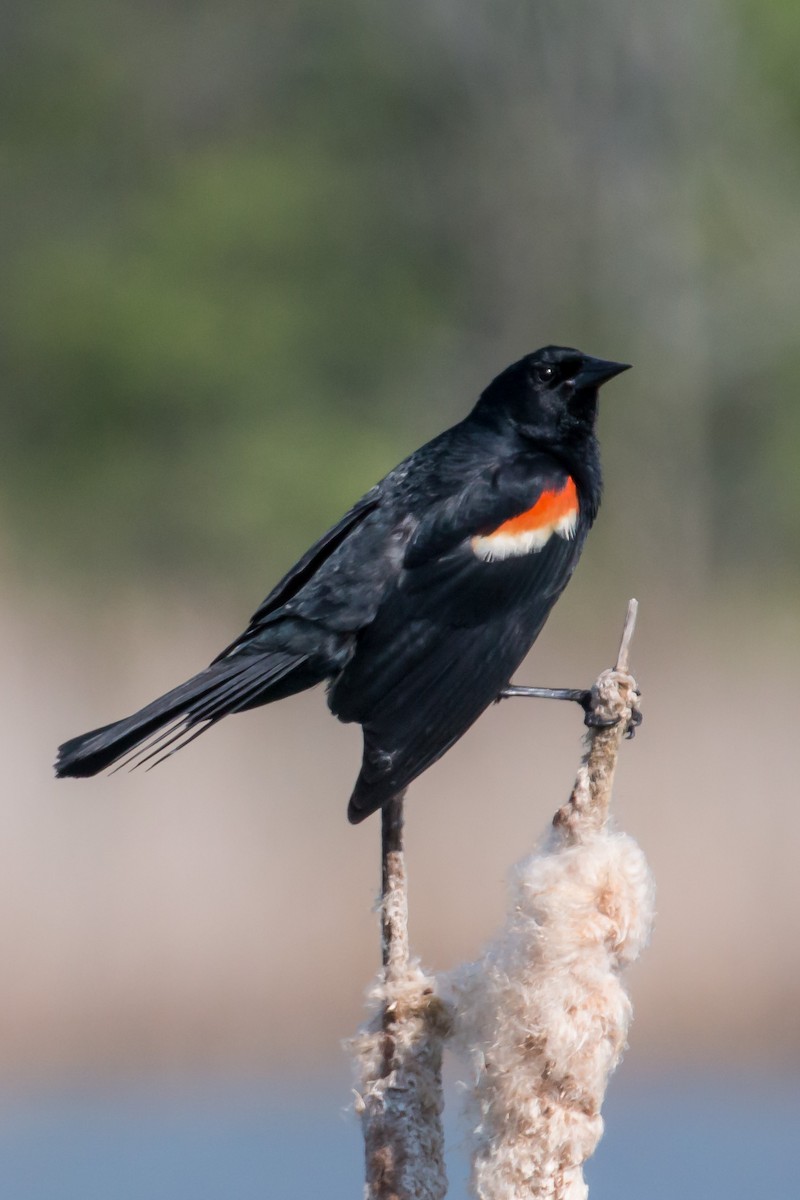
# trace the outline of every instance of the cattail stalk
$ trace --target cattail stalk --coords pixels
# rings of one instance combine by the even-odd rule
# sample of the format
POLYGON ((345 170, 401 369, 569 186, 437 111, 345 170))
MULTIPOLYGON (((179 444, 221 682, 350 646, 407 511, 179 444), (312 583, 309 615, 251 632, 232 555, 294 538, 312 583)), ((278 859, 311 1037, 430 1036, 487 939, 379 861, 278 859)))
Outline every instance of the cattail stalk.
POLYGON ((557 812, 545 844, 514 868, 510 907, 503 927, 478 959, 437 982, 409 957, 405 866, 402 846, 403 802, 399 796, 382 812, 382 915, 383 969, 371 994, 374 1017, 353 1042, 358 1075, 357 1110, 361 1116, 366 1148, 366 1200, 442 1200, 447 1191, 443 1160, 441 1061, 445 1038, 471 1067, 472 1185, 478 1200, 586 1200, 583 1166, 602 1135, 601 1105, 607 1082, 624 1048, 632 1007, 619 975, 647 943, 652 919, 653 885, 644 857, 631 838, 608 828, 609 803, 619 747, 637 711, 638 689, 628 670, 628 653, 636 615, 636 602, 631 600, 616 667, 600 676, 592 691, 592 714, 601 724, 591 729, 571 797, 557 812))
POLYGON ((441 1074, 443 1043, 450 1024, 447 1012, 437 996, 435 980, 423 972, 417 960, 409 959, 406 876, 402 841, 403 795, 394 798, 382 811, 382 891, 380 911, 382 936, 383 970, 369 997, 376 1015, 352 1042, 358 1075, 356 1109, 361 1118, 365 1144, 366 1187, 364 1200, 443 1200, 448 1185, 444 1167, 444 1139, 441 1118, 443 1099, 441 1074))
POLYGON ((555 816, 551 832, 540 849, 515 867, 506 924, 477 961, 452 973, 446 993, 454 1013, 453 1045, 473 1069, 470 1107, 474 1132, 472 1186, 479 1200, 586 1200, 583 1166, 602 1136, 601 1106, 607 1082, 625 1046, 632 1007, 619 972, 637 957, 649 935, 653 906, 653 883, 643 855, 631 838, 608 828, 609 801, 619 748, 638 699, 636 684, 627 672, 627 651, 637 609, 632 601, 616 669, 602 673, 593 690, 592 710, 596 717, 620 720, 613 726, 592 729, 571 796, 555 816))

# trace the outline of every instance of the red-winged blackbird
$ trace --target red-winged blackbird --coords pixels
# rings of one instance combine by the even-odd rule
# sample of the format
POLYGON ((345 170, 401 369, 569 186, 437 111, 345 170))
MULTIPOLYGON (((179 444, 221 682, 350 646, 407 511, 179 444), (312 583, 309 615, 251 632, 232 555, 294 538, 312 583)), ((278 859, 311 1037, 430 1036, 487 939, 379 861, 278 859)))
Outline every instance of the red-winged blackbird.
POLYGON ((362 767, 349 804, 348 817, 355 824, 382 806, 442 755, 501 694, 541 630, 552 607, 573 572, 601 499, 601 471, 595 429, 599 386, 628 367, 565 348, 546 347, 509 366, 485 390, 468 416, 402 461, 311 548, 266 597, 246 629, 209 667, 131 716, 66 742, 59 750, 56 774, 75 777, 92 776, 132 751, 131 762, 159 761, 228 715, 277 700, 328 680, 328 706, 340 720, 362 724, 364 740, 362 767))

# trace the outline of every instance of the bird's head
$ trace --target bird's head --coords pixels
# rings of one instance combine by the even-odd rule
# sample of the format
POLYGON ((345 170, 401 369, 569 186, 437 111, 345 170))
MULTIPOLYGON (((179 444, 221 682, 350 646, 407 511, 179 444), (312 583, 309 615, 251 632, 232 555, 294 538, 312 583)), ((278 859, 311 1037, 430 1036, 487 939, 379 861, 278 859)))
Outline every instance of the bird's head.
POLYGON ((572 348, 549 346, 528 355, 510 366, 493 380, 480 397, 475 412, 497 421, 510 422, 523 437, 548 444, 567 443, 593 432, 596 421, 598 390, 601 385, 628 368, 629 365, 592 357, 572 348))

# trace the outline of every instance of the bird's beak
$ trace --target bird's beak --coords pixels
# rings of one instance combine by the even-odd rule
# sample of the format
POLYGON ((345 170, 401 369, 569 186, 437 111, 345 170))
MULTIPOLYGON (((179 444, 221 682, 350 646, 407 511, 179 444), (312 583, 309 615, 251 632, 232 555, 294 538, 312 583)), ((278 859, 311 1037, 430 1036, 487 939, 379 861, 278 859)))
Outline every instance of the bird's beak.
POLYGON ((622 372, 630 368, 630 364, 623 364, 591 357, 585 357, 581 368, 574 381, 577 388, 598 387, 622 372))

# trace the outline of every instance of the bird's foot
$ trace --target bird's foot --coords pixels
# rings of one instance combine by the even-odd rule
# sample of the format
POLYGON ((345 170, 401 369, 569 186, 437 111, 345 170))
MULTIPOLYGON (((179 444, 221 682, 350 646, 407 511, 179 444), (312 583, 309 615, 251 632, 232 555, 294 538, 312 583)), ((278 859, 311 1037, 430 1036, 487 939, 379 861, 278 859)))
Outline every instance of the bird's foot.
MULTIPOLYGON (((614 728, 624 717, 607 713, 601 696, 595 694, 595 689, 578 689, 531 687, 514 685, 509 685, 497 695, 496 703, 505 698, 522 697, 564 700, 577 703, 584 710, 584 723, 587 727, 595 729, 614 728)), ((638 706, 639 692, 632 692, 629 699, 630 714, 627 719, 624 737, 629 739, 633 737, 637 728, 642 722, 642 715, 638 706)))
POLYGON ((586 704, 582 705, 584 709, 584 723, 586 727, 594 729, 614 728, 622 718, 618 716, 607 716, 602 713, 595 710, 592 706, 592 696, 590 691, 586 704))
POLYGON ((636 730, 642 723, 643 718, 639 705, 641 697, 634 680, 630 675, 615 669, 603 673, 589 694, 587 701, 583 705, 585 714, 584 722, 587 727, 597 729, 606 729, 615 727, 625 720, 624 738, 630 739, 634 738, 636 730))
POLYGON ((634 704, 631 708, 631 713, 627 722, 624 737, 629 740, 635 736, 636 730, 642 723, 643 717, 640 709, 634 704))

